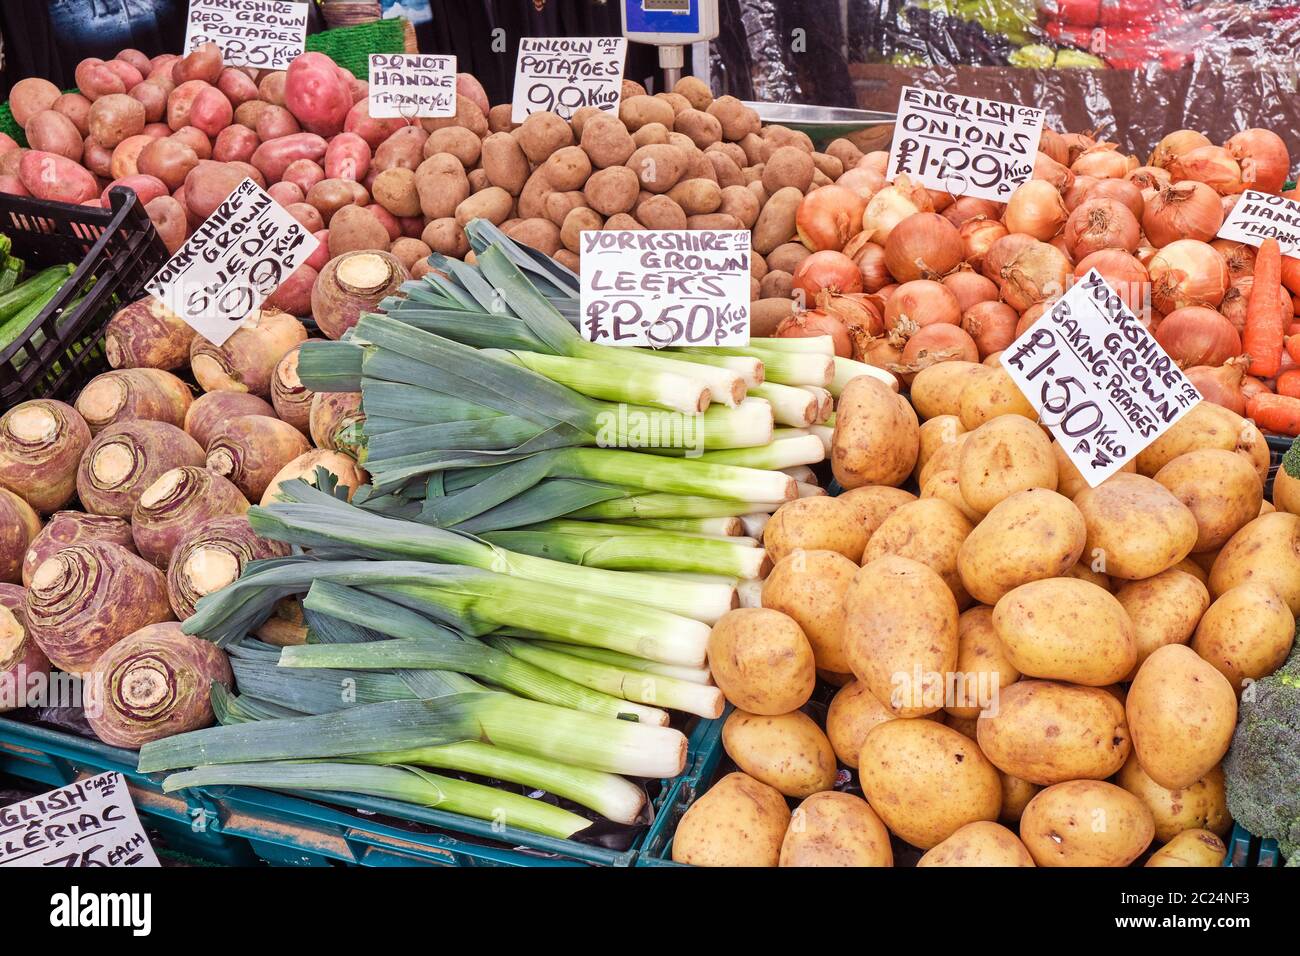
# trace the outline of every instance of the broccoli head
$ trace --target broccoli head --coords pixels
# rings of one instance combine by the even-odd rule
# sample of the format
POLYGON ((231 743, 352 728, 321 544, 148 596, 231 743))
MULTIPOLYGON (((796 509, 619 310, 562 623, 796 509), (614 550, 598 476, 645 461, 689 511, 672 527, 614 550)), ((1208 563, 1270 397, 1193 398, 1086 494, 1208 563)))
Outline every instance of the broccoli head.
POLYGON ((1292 478, 1300 478, 1300 438, 1297 438, 1292 444, 1283 457, 1281 464, 1282 469, 1292 478))
POLYGON ((1247 686, 1241 700, 1238 723, 1231 746, 1223 761, 1228 807, 1233 818, 1252 833, 1277 840, 1283 855, 1293 864, 1300 859, 1300 756, 1300 645, 1296 645, 1285 665, 1273 674, 1247 686))

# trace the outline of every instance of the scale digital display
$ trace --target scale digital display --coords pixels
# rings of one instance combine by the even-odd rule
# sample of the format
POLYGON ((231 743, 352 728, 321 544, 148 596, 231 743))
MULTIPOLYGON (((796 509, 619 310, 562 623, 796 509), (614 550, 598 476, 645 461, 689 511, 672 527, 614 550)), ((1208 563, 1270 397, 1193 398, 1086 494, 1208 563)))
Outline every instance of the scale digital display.
POLYGON ((624 0, 624 33, 631 39, 637 39, 636 34, 649 35, 681 34, 694 36, 701 33, 700 0, 624 0))

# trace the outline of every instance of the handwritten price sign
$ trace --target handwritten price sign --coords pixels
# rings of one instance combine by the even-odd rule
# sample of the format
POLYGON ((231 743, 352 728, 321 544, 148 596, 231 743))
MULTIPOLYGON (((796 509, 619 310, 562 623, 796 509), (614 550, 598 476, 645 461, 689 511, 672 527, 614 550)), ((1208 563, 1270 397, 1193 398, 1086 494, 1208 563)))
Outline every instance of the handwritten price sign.
POLYGON ((190 51, 208 42, 214 42, 221 50, 226 64, 284 71, 304 49, 308 16, 308 3, 285 0, 190 0, 184 50, 190 51))
POLYGON ((512 122, 521 123, 533 112, 551 111, 568 121, 579 108, 591 106, 616 114, 619 108, 627 40, 622 37, 596 38, 522 38, 519 47, 512 104, 512 122))
POLYGON ((0 866, 54 867, 157 867, 159 863, 136 812, 123 776, 115 771, 81 780, 45 794, 0 808, 0 866))

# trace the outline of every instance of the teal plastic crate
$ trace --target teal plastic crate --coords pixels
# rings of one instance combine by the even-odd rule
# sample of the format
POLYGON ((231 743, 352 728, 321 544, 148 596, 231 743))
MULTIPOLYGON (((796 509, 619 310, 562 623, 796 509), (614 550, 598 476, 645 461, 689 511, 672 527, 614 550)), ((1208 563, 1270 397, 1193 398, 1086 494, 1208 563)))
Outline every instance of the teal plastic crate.
POLYGON ((687 766, 687 771, 666 787, 654 803, 655 817, 643 840, 636 862, 637 867, 656 866, 680 867, 685 865, 671 861, 672 838, 683 815, 696 799, 713 781, 724 754, 721 737, 722 725, 733 708, 729 704, 722 717, 717 720, 708 722, 707 739, 701 739, 697 758, 687 766))
POLYGON ((1277 842, 1272 839, 1263 839, 1250 833, 1235 823, 1234 828, 1227 841, 1228 849, 1223 866, 1236 868, 1251 867, 1259 867, 1276 868, 1284 865, 1277 842))
POLYGON ((0 772, 51 787, 63 786, 82 775, 115 770, 127 776, 138 811, 176 850, 204 860, 229 865, 323 866, 338 865, 387 866, 632 866, 649 833, 668 828, 660 822, 660 807, 681 780, 698 780, 714 770, 721 753, 721 720, 693 720, 688 726, 687 770, 678 778, 659 781, 652 825, 626 849, 616 850, 578 841, 551 838, 450 813, 374 797, 342 793, 305 797, 247 787, 206 787, 163 794, 160 783, 167 774, 142 774, 135 770, 137 754, 61 731, 0 717, 0 772))

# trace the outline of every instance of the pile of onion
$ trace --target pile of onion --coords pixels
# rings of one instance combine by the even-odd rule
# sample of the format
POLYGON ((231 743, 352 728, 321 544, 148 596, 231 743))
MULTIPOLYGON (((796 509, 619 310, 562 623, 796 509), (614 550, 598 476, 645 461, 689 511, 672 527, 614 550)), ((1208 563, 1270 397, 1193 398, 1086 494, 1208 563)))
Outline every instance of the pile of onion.
POLYGON ((1001 269, 1003 299, 1014 308, 1022 311, 1037 303, 1062 294, 1066 291, 1073 276, 1073 270, 1069 259, 1061 250, 1050 244, 1031 240, 1031 244, 1024 247, 1001 269))
POLYGON ((812 309, 793 314, 782 321, 776 330, 775 337, 806 337, 831 336, 836 356, 848 358, 852 356, 852 340, 847 326, 840 318, 820 309, 812 309))
POLYGON ((960 234, 955 226, 938 213, 922 212, 908 217, 897 224, 884 244, 885 264, 892 276, 901 283, 915 279, 943 277, 962 261, 962 244, 960 234))
POLYGON ((1152 259, 1148 267, 1152 282, 1152 297, 1154 306, 1165 315, 1178 309, 1193 305, 1216 307, 1221 302, 1229 286, 1229 277, 1226 263, 1220 253, 1205 242, 1194 240, 1179 240, 1162 247, 1152 259))
POLYGON ((1069 215, 1058 189, 1053 183, 1039 179, 1032 179, 1019 186, 1009 197, 1003 220, 1010 233, 1023 233, 1042 241, 1047 241, 1057 234, 1066 222, 1069 215))
POLYGON ((852 293, 863 291, 863 276, 857 264, 842 252, 831 250, 821 250, 808 256, 802 260, 793 275, 793 288, 803 292, 807 301, 813 301, 820 292, 852 293))
POLYGON ((1118 150, 1117 145, 1112 143, 1101 143, 1085 150, 1071 163, 1070 168, 1075 175, 1085 175, 1094 176, 1100 179, 1109 178, 1123 178, 1130 170, 1129 158, 1118 150))
POLYGON ((1001 301, 982 301, 968 308, 961 316, 961 328, 969 334, 976 345, 981 358, 1004 349, 1015 339, 1018 316, 1014 309, 1001 301))
POLYGON ((1117 199, 1104 197, 1086 199, 1070 215, 1065 227, 1064 239, 1070 254, 1076 261, 1103 249, 1119 249, 1129 252, 1136 251, 1140 239, 1141 229, 1137 220, 1130 209, 1117 199))
POLYGON ((1162 189, 1147 201, 1142 217, 1142 227, 1151 243, 1159 248, 1181 239, 1210 240, 1216 235, 1224 219, 1219 195, 1204 183, 1184 180, 1162 189))
POLYGON ((956 325, 960 322, 961 308, 956 296, 941 283, 931 280, 914 280, 901 285, 886 303, 884 319, 886 329, 910 335, 918 328, 934 324, 956 325))
POLYGON ((962 258, 975 270, 982 271, 985 256, 994 243, 1009 234, 1007 227, 997 220, 980 217, 976 217, 967 220, 960 225, 959 232, 962 244, 962 258))
POLYGON ((851 238, 862 230, 863 216, 867 203, 858 193, 841 185, 830 184, 811 191, 802 200, 796 212, 796 229, 799 240, 813 252, 825 250, 842 250, 851 238))
POLYGON ((1193 180, 1207 184, 1221 195, 1239 193, 1245 188, 1241 166, 1228 150, 1223 147, 1210 145, 1195 148, 1173 160, 1170 165, 1170 173, 1176 179, 1193 180))
POLYGON ((1199 147, 1213 145, 1208 137, 1194 130, 1183 129, 1175 131, 1164 136, 1153 151, 1148 161, 1149 166, 1167 169, 1172 162, 1184 154, 1199 147))
POLYGON ((1180 367, 1217 366, 1240 354, 1242 349, 1241 337, 1230 321, 1213 309, 1197 306, 1190 306, 1168 313, 1161 321, 1154 337, 1180 367))

